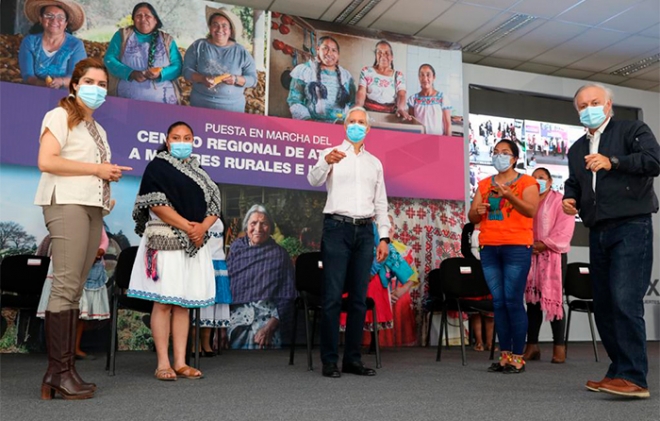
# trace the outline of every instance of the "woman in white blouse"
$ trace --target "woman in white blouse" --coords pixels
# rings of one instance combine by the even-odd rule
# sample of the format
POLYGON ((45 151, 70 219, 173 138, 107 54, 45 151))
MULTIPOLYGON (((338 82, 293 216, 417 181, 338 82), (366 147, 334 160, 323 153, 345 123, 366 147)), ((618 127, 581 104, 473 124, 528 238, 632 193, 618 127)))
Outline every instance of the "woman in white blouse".
POLYGON ((110 164, 111 155, 105 130, 92 118, 93 113, 105 100, 108 78, 107 71, 100 60, 88 57, 76 65, 69 84, 69 96, 60 100, 58 107, 48 112, 42 121, 38 165, 42 173, 34 203, 43 207, 44 219, 52 240, 53 282, 45 317, 47 346, 49 365, 42 382, 41 399, 52 399, 57 392, 65 399, 84 399, 93 397, 96 387, 93 383, 87 383, 82 380, 75 369, 75 334, 79 316, 79 302, 87 275, 95 259, 101 236, 103 215, 109 211, 110 201, 110 182, 119 180, 123 172, 132 168, 110 164))

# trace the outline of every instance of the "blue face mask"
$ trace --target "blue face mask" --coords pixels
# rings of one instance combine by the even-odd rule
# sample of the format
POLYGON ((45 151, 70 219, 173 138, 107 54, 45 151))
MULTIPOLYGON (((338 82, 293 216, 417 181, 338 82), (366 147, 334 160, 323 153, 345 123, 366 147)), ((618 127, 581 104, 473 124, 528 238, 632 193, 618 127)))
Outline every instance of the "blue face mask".
POLYGON ((366 136, 367 130, 366 126, 360 124, 354 123, 348 125, 346 131, 347 136, 349 141, 356 143, 362 141, 366 136))
POLYGON ((93 110, 99 108, 105 101, 107 90, 99 86, 95 85, 79 85, 77 95, 86 106, 93 110))
POLYGON ((542 194, 546 192, 548 188, 547 181, 543 179, 539 179, 535 180, 537 181, 540 187, 540 189, 539 193, 542 194))
POLYGON ((494 154, 492 157, 492 163, 496 170, 501 173, 505 171, 511 167, 511 160, 512 156, 508 155, 498 154, 494 154))
POLYGON ((193 150, 193 146, 192 143, 186 142, 177 142, 175 143, 170 143, 170 154, 174 157, 178 159, 184 159, 189 158, 193 150))
POLYGON ((580 111, 580 120, 583 125, 584 126, 591 129, 596 129, 601 126, 607 117, 604 111, 604 106, 590 106, 580 111))

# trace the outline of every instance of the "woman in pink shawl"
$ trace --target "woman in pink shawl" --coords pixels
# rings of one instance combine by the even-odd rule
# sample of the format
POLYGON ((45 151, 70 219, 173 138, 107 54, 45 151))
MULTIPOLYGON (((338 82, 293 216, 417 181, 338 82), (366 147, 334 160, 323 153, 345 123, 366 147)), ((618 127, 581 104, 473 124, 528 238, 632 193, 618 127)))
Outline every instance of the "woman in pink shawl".
POLYGON ((565 345, 564 340, 565 322, 563 316, 562 273, 562 254, 568 252, 575 225, 575 218, 565 214, 562 210, 562 200, 563 196, 559 193, 551 190, 552 178, 549 171, 545 168, 538 168, 532 174, 537 180, 540 186, 540 198, 539 207, 533 222, 534 239, 532 260, 525 293, 525 297, 527 305, 528 327, 527 345, 524 356, 525 360, 540 360, 540 351, 538 343, 540 329, 544 311, 547 320, 551 321, 554 345, 552 363, 565 363, 565 345))

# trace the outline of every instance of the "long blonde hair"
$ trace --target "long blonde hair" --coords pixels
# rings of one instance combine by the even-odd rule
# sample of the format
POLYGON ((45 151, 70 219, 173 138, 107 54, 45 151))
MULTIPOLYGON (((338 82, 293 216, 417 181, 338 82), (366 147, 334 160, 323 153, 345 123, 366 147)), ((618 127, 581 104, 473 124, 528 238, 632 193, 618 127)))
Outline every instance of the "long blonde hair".
POLYGON ((64 108, 68 115, 67 121, 69 130, 72 129, 83 121, 85 116, 84 111, 80 105, 76 100, 76 92, 74 86, 75 85, 79 84, 80 79, 86 74, 89 69, 96 68, 104 71, 107 77, 109 77, 108 71, 101 60, 97 58, 86 58, 77 63, 74 69, 69 85, 69 89, 70 95, 60 100, 58 104, 60 107, 64 108))

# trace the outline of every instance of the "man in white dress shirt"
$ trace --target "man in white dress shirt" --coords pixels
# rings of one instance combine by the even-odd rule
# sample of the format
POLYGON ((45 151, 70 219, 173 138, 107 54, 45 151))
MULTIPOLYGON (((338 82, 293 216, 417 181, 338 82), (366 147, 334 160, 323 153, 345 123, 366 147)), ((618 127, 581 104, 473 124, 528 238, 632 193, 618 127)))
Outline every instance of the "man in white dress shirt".
POLYGON ((321 248, 324 272, 324 279, 322 303, 323 309, 321 324, 321 356, 324 376, 336 378, 341 376, 338 365, 339 320, 343 293, 348 292, 348 304, 342 372, 366 376, 376 375, 376 371, 363 365, 360 350, 366 310, 366 295, 376 243, 376 258, 381 263, 388 256, 389 232, 390 224, 387 211, 388 206, 382 164, 378 159, 365 150, 363 142, 370 129, 369 115, 363 107, 354 107, 348 111, 344 121, 346 139, 339 146, 322 151, 318 163, 309 171, 308 178, 311 185, 319 186, 325 183, 328 193, 324 212, 325 216, 321 248), (374 219, 377 224, 380 241, 375 242, 373 226, 374 219))

